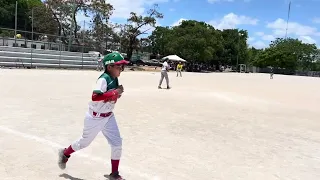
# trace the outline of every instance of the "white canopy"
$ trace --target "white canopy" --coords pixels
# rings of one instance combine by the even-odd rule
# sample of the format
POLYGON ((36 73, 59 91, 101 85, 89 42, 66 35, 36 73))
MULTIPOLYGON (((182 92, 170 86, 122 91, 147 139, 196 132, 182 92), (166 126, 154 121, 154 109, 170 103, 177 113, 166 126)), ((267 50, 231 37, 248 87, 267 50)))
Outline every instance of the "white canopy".
POLYGON ((176 55, 169 55, 167 56, 162 58, 162 60, 167 59, 171 61, 178 61, 185 62, 187 61, 183 59, 176 55))

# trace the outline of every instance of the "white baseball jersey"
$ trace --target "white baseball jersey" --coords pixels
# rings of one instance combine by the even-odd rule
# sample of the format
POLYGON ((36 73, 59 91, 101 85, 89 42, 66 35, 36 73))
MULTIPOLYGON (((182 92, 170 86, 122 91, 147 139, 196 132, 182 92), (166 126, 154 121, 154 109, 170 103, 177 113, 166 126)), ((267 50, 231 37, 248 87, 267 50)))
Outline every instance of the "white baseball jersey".
POLYGON ((162 65, 162 69, 160 70, 165 71, 168 69, 169 69, 169 64, 166 62, 165 61, 162 65))
MULTIPOLYGON (((93 93, 100 94, 102 94, 108 91, 116 89, 119 85, 118 80, 119 79, 111 77, 109 74, 105 73, 103 73, 98 79, 96 83, 96 87, 94 88, 93 93)), ((94 101, 93 100, 89 102, 89 110, 90 110, 97 113, 105 113, 112 112, 115 106, 115 102, 104 102, 104 100, 100 100, 94 101)))

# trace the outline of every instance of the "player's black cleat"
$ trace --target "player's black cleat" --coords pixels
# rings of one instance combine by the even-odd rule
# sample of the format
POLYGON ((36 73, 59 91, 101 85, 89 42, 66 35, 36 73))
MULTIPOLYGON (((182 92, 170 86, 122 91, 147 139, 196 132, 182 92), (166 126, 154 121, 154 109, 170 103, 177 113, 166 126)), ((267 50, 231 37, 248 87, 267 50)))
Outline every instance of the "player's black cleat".
POLYGON ((109 180, 126 180, 120 176, 119 173, 120 172, 113 172, 115 173, 111 173, 109 176, 109 180))
POLYGON ((71 156, 68 156, 64 155, 64 149, 60 149, 58 153, 58 164, 59 168, 63 170, 64 169, 66 168, 66 164, 68 160, 70 157, 71 156))

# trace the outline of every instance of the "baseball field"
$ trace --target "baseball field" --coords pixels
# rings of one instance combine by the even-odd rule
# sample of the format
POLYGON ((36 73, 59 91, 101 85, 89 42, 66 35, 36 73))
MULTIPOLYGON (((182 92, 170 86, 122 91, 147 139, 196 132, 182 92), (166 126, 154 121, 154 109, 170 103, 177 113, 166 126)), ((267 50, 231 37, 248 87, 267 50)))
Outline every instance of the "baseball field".
MULTIPOLYGON (((268 74, 212 73, 208 74, 192 73, 183 73, 183 77, 176 77, 175 71, 169 73, 172 90, 157 89, 160 74, 156 72, 124 72, 119 79, 124 87, 124 93, 117 103, 115 113, 123 140, 123 155, 120 164, 120 172, 127 180, 193 180, 197 179, 220 180, 315 180, 320 178, 320 78, 275 75, 271 81, 268 74)), ((57 152, 58 148, 67 146, 82 135, 83 121, 94 84, 100 73, 96 71, 38 70, 0 69, 0 180, 103 180, 105 174, 110 174, 110 147, 103 135, 99 134, 89 147, 73 154, 67 165, 67 170, 61 171, 57 166, 57 152)))

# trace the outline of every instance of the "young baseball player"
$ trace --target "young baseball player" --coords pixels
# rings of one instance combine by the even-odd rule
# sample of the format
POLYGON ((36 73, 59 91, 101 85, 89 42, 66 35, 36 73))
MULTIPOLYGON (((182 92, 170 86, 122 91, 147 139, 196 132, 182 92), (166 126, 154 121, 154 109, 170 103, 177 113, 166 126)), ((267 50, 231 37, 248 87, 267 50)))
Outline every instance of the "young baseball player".
POLYGON ((161 72, 161 76, 160 81, 158 87, 159 89, 163 89, 162 88, 161 86, 164 78, 166 80, 167 88, 168 89, 170 89, 169 82, 168 72, 170 67, 167 61, 169 60, 165 59, 163 64, 162 65, 161 72))
POLYGON ((181 62, 179 60, 179 62, 176 67, 177 74, 177 78, 179 73, 180 73, 180 77, 182 77, 182 70, 183 66, 181 62))
POLYGON ((70 146, 64 149, 60 149, 58 155, 59 157, 58 164, 61 169, 66 169, 66 164, 72 153, 73 153, 89 146, 96 136, 101 131, 107 140, 111 147, 111 169, 110 180, 124 180, 119 174, 119 170, 118 170, 120 159, 122 152, 122 140, 117 124, 116 119, 113 113, 113 110, 117 101, 120 97, 123 91, 123 86, 119 85, 118 78, 121 72, 124 68, 124 65, 128 64, 128 61, 125 61, 122 55, 118 53, 109 53, 102 59, 105 71, 98 79, 96 83, 96 87, 94 88, 88 110, 85 116, 83 132, 82 136, 77 140, 73 142, 70 146))

